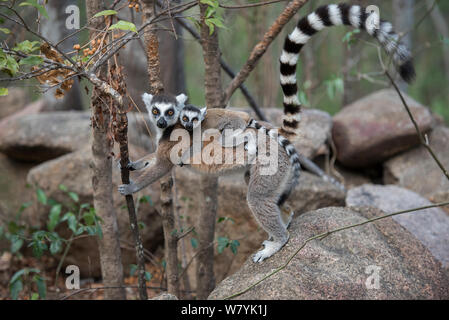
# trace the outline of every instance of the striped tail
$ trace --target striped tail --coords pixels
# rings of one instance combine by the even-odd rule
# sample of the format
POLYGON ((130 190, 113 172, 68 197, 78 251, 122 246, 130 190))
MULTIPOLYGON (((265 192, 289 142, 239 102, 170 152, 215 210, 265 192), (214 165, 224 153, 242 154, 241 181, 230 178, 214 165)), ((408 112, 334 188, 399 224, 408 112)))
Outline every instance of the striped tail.
POLYGON ((288 139, 283 136, 279 134, 277 129, 269 129, 263 126, 255 120, 251 119, 248 124, 248 128, 253 128, 257 130, 262 133, 264 133, 272 138, 276 139, 279 144, 286 152, 289 158, 293 170, 293 174, 291 182, 288 186, 283 192, 278 200, 278 206, 283 205, 288 198, 291 192, 295 188, 298 183, 300 176, 301 169, 300 160, 299 156, 294 146, 288 139))
POLYGON ((375 12, 367 13, 365 8, 357 5, 339 4, 333 4, 320 7, 316 11, 301 19, 292 33, 287 36, 280 59, 280 79, 281 85, 284 95, 284 114, 282 128, 279 133, 289 138, 297 134, 300 117, 301 105, 297 96, 296 71, 296 67, 300 52, 302 48, 313 35, 326 27, 342 25, 346 25, 365 30, 368 34, 377 39, 386 52, 391 55, 396 68, 403 79, 407 82, 411 82, 415 76, 415 72, 410 51, 404 44, 399 41, 399 37, 393 30, 392 24, 381 19, 378 30, 372 22, 375 12))

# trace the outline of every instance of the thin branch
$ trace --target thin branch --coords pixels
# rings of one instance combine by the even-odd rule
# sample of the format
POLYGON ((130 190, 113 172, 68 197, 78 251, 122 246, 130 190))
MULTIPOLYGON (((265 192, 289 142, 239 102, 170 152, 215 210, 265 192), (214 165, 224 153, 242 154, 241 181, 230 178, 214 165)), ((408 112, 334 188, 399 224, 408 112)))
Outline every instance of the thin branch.
POLYGON ((409 107, 399 88, 398 87, 392 77, 388 72, 389 71, 385 71, 386 76, 388 77, 399 96, 409 116, 409 117, 413 124, 418 134, 420 142, 428 151, 441 170, 448 180, 449 180, 449 173, 448 171, 443 165, 433 150, 425 137, 419 128, 419 127, 411 112, 409 107))
POLYGON ((285 263, 258 281, 250 285, 250 286, 243 290, 224 298, 224 300, 228 300, 234 298, 243 294, 247 292, 265 280, 276 274, 286 268, 293 259, 310 241, 318 239, 322 240, 332 234, 345 230, 357 227, 380 220, 402 214, 433 208, 440 207, 449 206, 449 202, 445 202, 441 203, 417 208, 406 210, 396 212, 384 215, 358 223, 345 226, 328 231, 311 237, 305 240, 301 246, 289 257, 285 263))
POLYGON ((263 6, 276 3, 288 1, 289 0, 274 0, 270 1, 255 3, 251 3, 242 5, 234 6, 229 6, 221 4, 219 5, 221 8, 228 9, 239 9, 250 8, 254 7, 263 6))

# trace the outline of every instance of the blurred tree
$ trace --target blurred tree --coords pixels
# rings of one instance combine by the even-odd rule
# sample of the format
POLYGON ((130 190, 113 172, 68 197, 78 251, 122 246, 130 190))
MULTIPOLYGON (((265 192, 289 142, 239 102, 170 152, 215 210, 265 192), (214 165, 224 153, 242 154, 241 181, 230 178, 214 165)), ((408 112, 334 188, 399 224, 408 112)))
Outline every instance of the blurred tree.
MULTIPOLYGON (((48 39, 54 43, 58 43, 60 41, 59 47, 62 51, 67 52, 73 50, 73 46, 79 42, 79 36, 77 35, 70 37, 63 41, 66 37, 75 32, 77 27, 79 28, 79 13, 78 0, 59 0, 57 1, 49 1, 46 6, 49 17, 49 19, 42 19, 41 25, 42 27, 42 34, 48 39)), ((63 99, 57 99, 54 95, 56 88, 50 90, 43 94, 46 101, 44 109, 48 111, 57 110, 83 110, 83 105, 78 78, 74 78, 74 83, 70 91, 66 93, 63 99)))
MULTIPOLYGON (((396 0, 392 1, 393 9, 393 23, 404 44, 411 50, 413 49, 412 36, 412 32, 414 25, 414 0, 396 0)), ((407 91, 408 87, 407 83, 400 79, 398 79, 397 82, 400 89, 405 92, 407 91)))

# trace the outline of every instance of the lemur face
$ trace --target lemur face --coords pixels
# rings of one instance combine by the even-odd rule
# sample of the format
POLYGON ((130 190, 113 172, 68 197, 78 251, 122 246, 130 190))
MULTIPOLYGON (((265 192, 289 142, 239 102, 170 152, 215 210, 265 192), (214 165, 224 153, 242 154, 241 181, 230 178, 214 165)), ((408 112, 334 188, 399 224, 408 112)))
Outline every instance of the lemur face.
POLYGON ((203 121, 205 117, 207 112, 207 108, 200 109, 192 105, 186 105, 181 111, 179 117, 181 123, 188 131, 192 131, 199 126, 199 124, 203 121))
POLYGON ((180 111, 184 106, 185 102, 188 98, 185 94, 181 94, 175 97, 166 95, 156 95, 154 96, 145 92, 142 97, 151 119, 156 124, 158 128, 163 129, 172 126, 176 124, 178 120, 180 111))

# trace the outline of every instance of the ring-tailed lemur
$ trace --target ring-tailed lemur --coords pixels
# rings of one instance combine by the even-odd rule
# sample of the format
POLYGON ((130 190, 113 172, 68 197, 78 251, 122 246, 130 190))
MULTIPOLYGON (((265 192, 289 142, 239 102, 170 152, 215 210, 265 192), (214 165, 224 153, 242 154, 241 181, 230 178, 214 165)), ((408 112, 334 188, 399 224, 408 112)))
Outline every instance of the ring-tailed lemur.
POLYGON ((386 52, 391 55, 398 71, 401 76, 405 81, 410 82, 414 79, 415 75, 411 54, 407 47, 399 41, 399 37, 393 30, 392 24, 386 21, 380 20, 379 27, 377 30, 374 23, 370 23, 369 16, 377 14, 376 12, 367 13, 367 9, 357 5, 339 4, 324 5, 301 19, 292 33, 286 37, 282 53, 280 59, 280 79, 281 85, 284 95, 284 115, 283 123, 284 131, 280 133, 288 138, 292 135, 296 135, 296 131, 298 127, 300 108, 301 106, 297 96, 296 69, 299 53, 303 47, 313 35, 326 27, 342 25, 346 25, 365 30, 368 34, 377 39, 386 52))
MULTIPOLYGON (((199 163, 192 163, 188 166, 199 173, 218 175, 239 169, 249 169, 250 173, 248 184, 247 201, 250 209, 259 223, 271 238, 263 243, 265 248, 256 253, 252 260, 260 262, 277 252, 288 240, 288 234, 287 227, 291 219, 292 213, 290 209, 283 205, 295 182, 295 178, 299 173, 299 165, 292 166, 292 162, 296 164, 297 155, 293 147, 289 144, 287 139, 275 137, 275 131, 268 133, 258 124, 252 120, 247 113, 222 109, 209 109, 201 123, 201 130, 217 129, 221 132, 226 129, 261 132, 266 136, 265 140, 273 140, 276 146, 278 142, 284 147, 278 150, 276 173, 272 175, 266 175, 266 164, 257 162, 253 163, 230 163, 226 162, 220 163, 207 163, 203 160, 199 163)), ((175 125, 165 128, 161 135, 156 152, 130 164, 129 167, 136 169, 142 169, 142 174, 129 184, 119 186, 119 192, 124 195, 134 193, 149 185, 168 173, 174 165, 170 159, 172 151, 177 145, 179 141, 170 141, 170 134, 177 129, 185 130, 179 120, 175 125)), ((203 141, 204 148, 216 143, 215 148, 227 148, 222 146, 222 141, 203 141)), ((145 102, 150 113, 155 116, 158 112, 153 112, 154 99, 145 102)), ((269 143, 269 148, 265 145, 260 147, 272 151, 269 143)), ((267 142, 258 139, 255 143, 259 144, 267 142)), ((190 133, 191 138, 194 133, 190 133)), ((191 144, 193 139, 189 139, 191 144)))
MULTIPOLYGON (((411 81, 415 74, 410 53, 404 45, 397 42, 399 38, 392 30, 392 25, 388 22, 380 21, 379 29, 375 29, 373 24, 366 24, 369 15, 363 7, 344 4, 324 6, 300 20, 296 28, 285 40, 284 49, 280 58, 281 64, 281 84, 284 94, 284 114, 282 126, 279 131, 280 135, 288 138, 297 136, 300 108, 300 104, 297 96, 296 73, 296 66, 300 50, 314 34, 325 27, 344 24, 363 29, 378 40, 386 51, 393 56, 393 60, 402 78, 407 81, 411 81)), ((260 262, 277 252, 288 240, 288 232, 286 228, 290 217, 278 206, 285 200, 284 195, 288 195, 292 188, 294 169, 290 161, 287 149, 290 143, 284 138, 285 147, 279 154, 277 175, 265 176, 261 174, 261 166, 257 163, 250 166, 250 170, 247 199, 249 207, 259 223, 267 232, 272 240, 263 241, 265 248, 257 253, 252 260, 256 262, 260 262)), ((170 151, 177 142, 170 142, 168 138, 171 129, 176 127, 180 128, 183 126, 179 123, 165 130, 158 146, 157 154, 152 154, 142 161, 149 161, 143 173, 133 184, 120 186, 119 190, 123 195, 136 192, 166 174, 173 166, 169 159, 170 151)), ((217 128, 220 124, 232 118, 238 123, 244 121, 246 128, 250 123, 249 116, 245 113, 239 115, 228 113, 222 109, 213 109, 208 111, 201 127, 212 128, 217 128)), ((198 165, 192 164, 195 169, 206 174, 214 174, 230 170, 234 166, 212 165, 202 163, 198 165)), ((257 128, 257 124, 253 122, 254 130, 259 130, 263 127, 257 128)), ((267 134, 272 139, 273 135, 267 134)))

